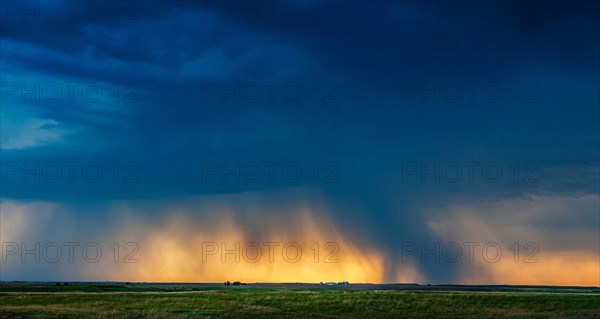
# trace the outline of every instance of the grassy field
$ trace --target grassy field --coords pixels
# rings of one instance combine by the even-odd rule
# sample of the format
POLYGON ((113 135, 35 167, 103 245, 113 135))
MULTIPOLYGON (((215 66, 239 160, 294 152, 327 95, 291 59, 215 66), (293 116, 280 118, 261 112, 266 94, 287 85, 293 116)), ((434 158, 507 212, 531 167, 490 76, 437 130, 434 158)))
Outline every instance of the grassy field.
POLYGON ((53 284, 31 284, 1 283, 0 288, 0 318, 253 318, 279 317, 294 318, 433 318, 437 317, 448 318, 600 318, 600 293, 596 290, 560 290, 548 292, 513 291, 509 292, 494 292, 440 291, 357 289, 342 289, 334 287, 288 288, 270 288, 249 286, 229 287, 194 285, 177 285, 71 284, 67 286, 57 286, 53 284))

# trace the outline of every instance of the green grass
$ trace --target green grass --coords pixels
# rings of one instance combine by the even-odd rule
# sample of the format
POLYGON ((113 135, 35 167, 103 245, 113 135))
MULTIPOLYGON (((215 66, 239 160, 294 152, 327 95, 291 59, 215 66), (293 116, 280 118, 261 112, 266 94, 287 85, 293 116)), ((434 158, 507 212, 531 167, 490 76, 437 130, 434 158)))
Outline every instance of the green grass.
POLYGON ((600 294, 592 293, 471 292, 371 290, 335 289, 320 288, 314 289, 300 289, 241 287, 213 287, 184 285, 108 285, 96 284, 58 286, 47 284, 1 284, 0 289, 0 318, 225 318, 256 318, 275 317, 298 318, 439 318, 600 318, 600 294))

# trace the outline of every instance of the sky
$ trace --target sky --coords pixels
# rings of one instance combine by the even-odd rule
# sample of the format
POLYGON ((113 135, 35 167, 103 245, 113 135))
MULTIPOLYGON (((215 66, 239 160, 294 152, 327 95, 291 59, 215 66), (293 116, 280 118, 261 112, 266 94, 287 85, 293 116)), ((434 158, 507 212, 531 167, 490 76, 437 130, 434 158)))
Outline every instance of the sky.
POLYGON ((9 1, 0 2, 0 237, 2 253, 0 280, 82 281, 251 282, 316 282, 339 281, 384 283, 577 285, 600 286, 600 73, 599 4, 592 1, 215 1, 9 1))

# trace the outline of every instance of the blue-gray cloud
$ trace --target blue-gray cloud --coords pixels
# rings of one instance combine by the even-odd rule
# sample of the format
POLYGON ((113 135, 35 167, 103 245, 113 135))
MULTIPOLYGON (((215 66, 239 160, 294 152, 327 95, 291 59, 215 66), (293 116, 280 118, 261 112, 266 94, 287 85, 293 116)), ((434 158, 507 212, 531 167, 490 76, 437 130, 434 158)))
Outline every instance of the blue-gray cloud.
MULTIPOLYGON (((73 7, 63 1, 3 2, 0 38, 1 121, 2 197, 7 199, 76 203, 93 207, 109 200, 137 201, 185 196, 308 188, 326 195, 339 224, 360 228, 392 252, 401 241, 435 239, 427 225, 426 210, 453 205, 544 196, 581 196, 598 193, 600 151, 598 79, 598 4, 587 2, 522 3, 518 1, 483 1, 466 17, 470 5, 460 1, 455 4, 462 14, 458 20, 443 15, 445 2, 269 2, 161 1, 102 4, 104 15, 93 19, 82 14, 89 3, 80 1, 73 7), (24 20, 20 11, 37 6, 75 10, 72 18, 24 20), (226 166, 248 168, 240 182, 220 177, 226 166), (291 180, 281 172, 290 163, 302 169, 302 177, 291 180), (40 102, 23 91, 40 86, 40 102), (483 167, 501 168, 502 175, 496 180, 483 167), (275 181, 268 180, 269 163, 276 163, 275 181), (86 174, 99 169, 104 173, 97 182, 86 174), (60 166, 62 177, 53 183, 50 176, 60 166), (261 178, 251 182, 255 165, 260 167, 261 178), (468 176, 470 163, 476 163, 473 182, 468 176), (27 169, 43 174, 40 182, 27 169), (458 166, 462 178, 453 180, 458 166), (288 14, 301 11, 298 20, 288 14), (56 88, 62 95, 54 102, 56 88), (70 181, 69 168, 76 176, 70 181)), ((440 282, 456 274, 452 265, 426 266, 425 273, 440 282)), ((546 222, 558 226, 568 217, 554 216, 546 222)), ((591 214, 580 217, 591 224, 598 225, 591 214)))

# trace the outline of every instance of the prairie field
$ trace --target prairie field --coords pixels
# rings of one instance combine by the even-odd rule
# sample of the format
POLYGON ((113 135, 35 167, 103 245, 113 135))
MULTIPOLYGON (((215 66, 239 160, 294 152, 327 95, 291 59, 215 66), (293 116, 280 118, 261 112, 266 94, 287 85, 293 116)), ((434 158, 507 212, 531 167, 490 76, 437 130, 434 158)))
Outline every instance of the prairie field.
POLYGON ((520 318, 600 318, 600 290, 596 288, 543 288, 509 287, 499 288, 480 286, 414 286, 352 285, 345 287, 302 284, 256 284, 226 287, 215 284, 154 284, 76 283, 57 285, 53 283, 2 283, 0 287, 0 313, 2 318, 268 318, 275 317, 298 318, 520 318))

